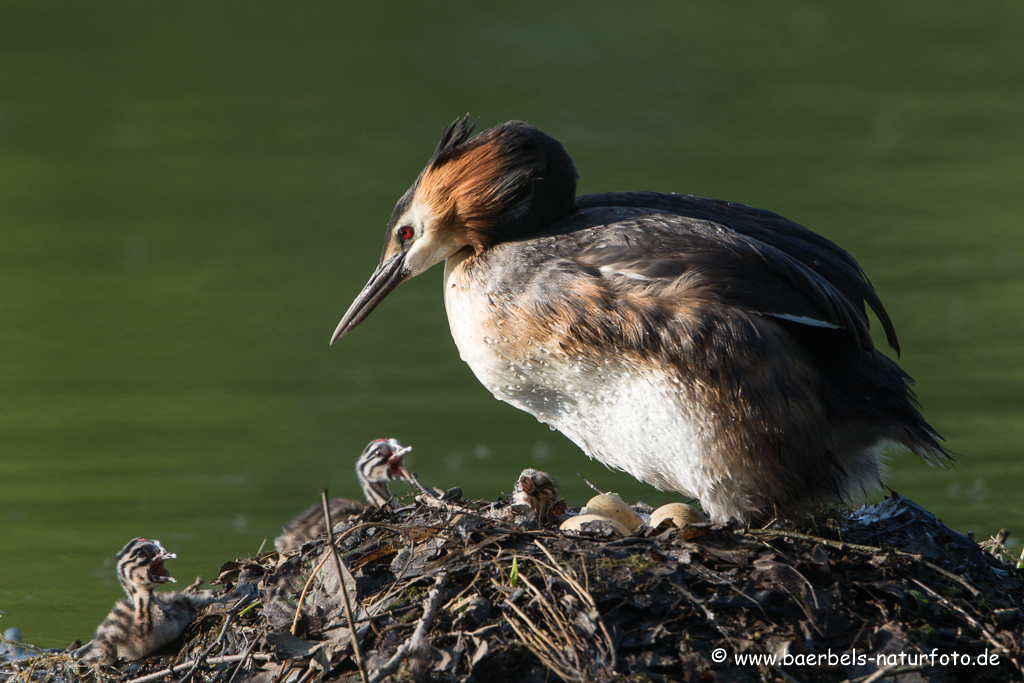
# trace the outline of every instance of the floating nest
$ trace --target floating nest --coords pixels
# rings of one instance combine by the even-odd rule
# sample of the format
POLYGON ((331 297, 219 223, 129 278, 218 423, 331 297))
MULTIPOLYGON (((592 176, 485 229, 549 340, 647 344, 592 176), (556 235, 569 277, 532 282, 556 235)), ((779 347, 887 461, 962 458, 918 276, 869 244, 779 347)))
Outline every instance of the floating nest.
POLYGON ((287 554, 268 552, 224 564, 213 585, 230 600, 204 610, 179 642, 139 662, 99 668, 78 665, 64 653, 28 651, 28 658, 0 663, 0 681, 249 681, 254 683, 340 681, 860 681, 1024 681, 1024 577, 997 539, 983 545, 950 529, 914 503, 896 496, 859 511, 829 511, 797 528, 750 530, 704 525, 621 538, 605 533, 578 535, 537 528, 529 517, 498 520, 480 514, 484 504, 370 510, 336 528, 332 546, 323 537, 287 554))

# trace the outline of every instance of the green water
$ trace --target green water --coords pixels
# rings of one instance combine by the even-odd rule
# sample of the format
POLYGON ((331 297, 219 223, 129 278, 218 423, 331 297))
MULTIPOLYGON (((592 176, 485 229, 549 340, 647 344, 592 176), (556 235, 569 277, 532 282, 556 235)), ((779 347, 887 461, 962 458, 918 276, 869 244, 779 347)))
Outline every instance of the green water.
POLYGON ((540 466, 559 476, 573 505, 587 498, 577 470, 599 485, 654 504, 673 499, 590 461, 560 435, 489 396, 459 359, 446 327, 438 269, 404 285, 353 334, 331 349, 329 335, 376 263, 391 206, 417 175, 447 123, 468 110, 486 127, 516 117, 536 124, 565 143, 582 173, 580 192, 634 189, 686 192, 769 207, 832 238, 854 254, 872 278, 901 334, 904 367, 917 379, 924 412, 960 457, 956 471, 940 471, 904 455, 893 462, 890 483, 953 525, 986 538, 1004 525, 1021 538, 1024 424, 1024 230, 1024 5, 1017 3, 864 3, 646 3, 629 7, 588 3, 462 4, 382 3, 359 8, 340 3, 61 3, 33 0, 0 4, 0 630, 19 625, 29 643, 54 647, 88 636, 119 593, 109 568, 112 555, 133 536, 155 537, 180 556, 169 567, 182 582, 216 575, 220 562, 254 552, 326 485, 334 495, 358 495, 351 463, 368 440, 393 436, 414 447, 408 463, 427 484, 461 485, 470 497, 490 497, 508 489, 522 466, 540 466))

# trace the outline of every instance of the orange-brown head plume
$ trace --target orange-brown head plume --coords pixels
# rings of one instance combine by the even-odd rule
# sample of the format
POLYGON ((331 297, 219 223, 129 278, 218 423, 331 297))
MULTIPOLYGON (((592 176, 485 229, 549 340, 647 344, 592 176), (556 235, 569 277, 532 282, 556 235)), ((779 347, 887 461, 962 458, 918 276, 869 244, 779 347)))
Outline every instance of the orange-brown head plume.
POLYGON ((334 332, 332 343, 352 330, 399 284, 468 247, 479 252, 494 244, 538 233, 574 211, 577 171, 562 144, 535 128, 517 120, 502 124, 470 138, 473 126, 465 116, 449 125, 427 166, 397 204, 390 219, 379 265, 334 332))
POLYGON ((470 139, 472 127, 466 116, 449 126, 429 163, 412 189, 412 201, 423 203, 441 223, 457 231, 465 231, 466 242, 478 250, 499 242, 535 233, 574 211, 577 172, 571 158, 560 143, 541 131, 520 121, 513 121, 493 127, 470 139))

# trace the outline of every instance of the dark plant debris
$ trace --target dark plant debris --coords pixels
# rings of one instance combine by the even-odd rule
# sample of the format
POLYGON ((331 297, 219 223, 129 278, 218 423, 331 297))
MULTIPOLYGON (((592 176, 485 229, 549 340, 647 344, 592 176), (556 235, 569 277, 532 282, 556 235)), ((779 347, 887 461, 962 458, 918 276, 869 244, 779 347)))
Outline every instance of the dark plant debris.
POLYGON ((177 643, 141 661, 94 669, 74 663, 65 653, 39 651, 25 645, 25 658, 0 660, 0 681, 234 682, 405 681, 700 681, 705 683, 759 681, 970 681, 975 682, 1024 680, 1024 576, 996 538, 985 549, 908 500, 894 496, 867 509, 825 512, 801 524, 750 530, 705 525, 623 538, 567 535, 513 515, 500 520, 479 514, 485 504, 422 504, 397 510, 369 510, 334 530, 342 576, 323 537, 285 555, 269 552, 225 563, 214 585, 233 599, 206 609, 177 643), (339 588, 346 582, 355 618, 350 625, 339 588), (352 649, 353 628, 361 646, 362 673, 352 649))

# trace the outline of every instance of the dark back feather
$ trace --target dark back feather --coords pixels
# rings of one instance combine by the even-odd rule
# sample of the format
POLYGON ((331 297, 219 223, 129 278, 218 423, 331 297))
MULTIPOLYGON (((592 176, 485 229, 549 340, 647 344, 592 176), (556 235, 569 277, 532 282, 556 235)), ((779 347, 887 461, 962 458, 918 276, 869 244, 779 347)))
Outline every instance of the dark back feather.
MULTIPOLYGON (((818 306, 829 321, 853 333, 862 348, 873 349, 864 302, 874 311, 882 325, 889 345, 899 354, 899 343, 892 321, 863 271, 850 254, 829 240, 772 212, 736 203, 679 195, 648 192, 624 192, 588 195, 577 198, 577 208, 584 209, 607 207, 639 208, 668 213, 706 223, 703 227, 694 222, 694 230, 705 232, 721 249, 730 249, 761 262, 818 306)), ((748 286, 756 287, 757 283, 746 278, 748 286)))

